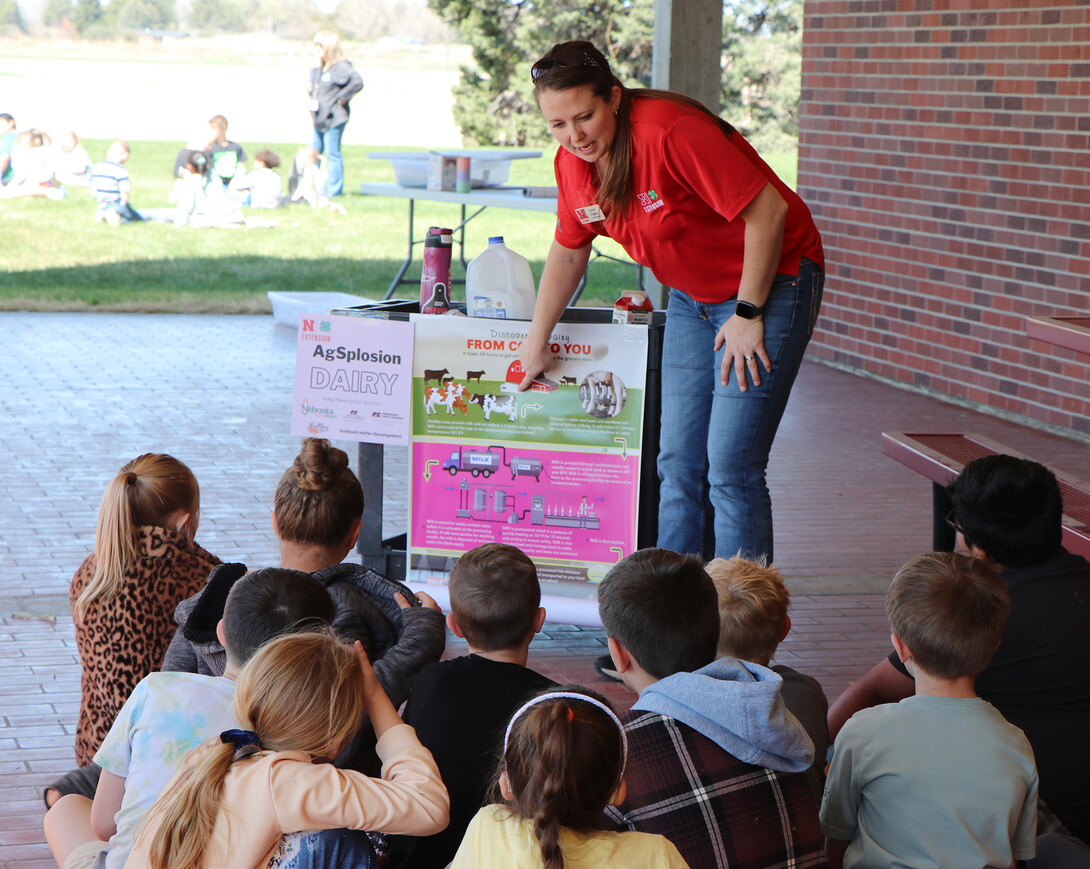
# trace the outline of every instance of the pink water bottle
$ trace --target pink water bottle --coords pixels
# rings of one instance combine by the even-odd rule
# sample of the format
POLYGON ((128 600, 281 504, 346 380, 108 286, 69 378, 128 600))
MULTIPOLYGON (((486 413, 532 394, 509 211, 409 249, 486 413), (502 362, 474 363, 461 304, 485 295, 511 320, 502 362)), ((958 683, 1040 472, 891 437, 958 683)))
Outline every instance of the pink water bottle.
POLYGON ((430 314, 444 314, 450 309, 450 271, 453 241, 451 228, 431 227, 424 241, 424 252, 421 285, 421 313, 430 314))

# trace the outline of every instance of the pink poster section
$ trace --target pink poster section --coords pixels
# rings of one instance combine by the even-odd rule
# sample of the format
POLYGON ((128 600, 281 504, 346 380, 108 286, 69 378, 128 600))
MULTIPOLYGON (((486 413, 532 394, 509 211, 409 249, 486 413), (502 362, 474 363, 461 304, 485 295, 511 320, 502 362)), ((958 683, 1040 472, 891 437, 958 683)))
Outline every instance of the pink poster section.
POLYGON ((412 447, 413 509, 411 535, 413 546, 454 556, 486 542, 503 542, 535 554, 535 560, 584 563, 588 566, 567 575, 571 580, 600 581, 603 571, 594 566, 613 564, 628 551, 636 532, 635 492, 638 485, 639 461, 635 454, 547 450, 532 446, 464 446, 458 443, 417 442, 412 447))

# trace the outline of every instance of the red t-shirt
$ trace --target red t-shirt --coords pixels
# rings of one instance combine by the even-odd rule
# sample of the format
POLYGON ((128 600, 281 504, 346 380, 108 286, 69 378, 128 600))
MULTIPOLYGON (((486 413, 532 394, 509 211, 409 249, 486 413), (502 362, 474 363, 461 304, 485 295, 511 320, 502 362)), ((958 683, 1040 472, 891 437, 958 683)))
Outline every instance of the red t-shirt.
POLYGON ((662 284, 682 290, 700 302, 720 302, 736 296, 742 269, 745 224, 738 216, 768 182, 772 184, 788 204, 779 273, 796 275, 803 255, 823 266, 824 258, 820 236, 804 201, 781 181, 738 132, 728 138, 712 119, 693 108, 665 99, 637 96, 632 102, 632 167, 636 198, 627 215, 603 220, 597 201, 598 188, 594 166, 560 147, 553 162, 559 191, 556 241, 572 250, 586 246, 599 234, 618 241, 633 260, 650 268, 662 284))

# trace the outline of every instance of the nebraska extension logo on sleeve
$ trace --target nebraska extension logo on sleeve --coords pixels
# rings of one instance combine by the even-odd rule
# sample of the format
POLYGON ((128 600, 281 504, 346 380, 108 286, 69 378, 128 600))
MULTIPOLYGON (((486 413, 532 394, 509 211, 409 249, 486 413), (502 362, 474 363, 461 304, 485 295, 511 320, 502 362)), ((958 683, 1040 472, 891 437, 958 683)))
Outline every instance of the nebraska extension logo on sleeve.
POLYGON ((664 202, 655 191, 652 189, 644 193, 637 194, 637 198, 645 213, 649 213, 664 206, 664 202))

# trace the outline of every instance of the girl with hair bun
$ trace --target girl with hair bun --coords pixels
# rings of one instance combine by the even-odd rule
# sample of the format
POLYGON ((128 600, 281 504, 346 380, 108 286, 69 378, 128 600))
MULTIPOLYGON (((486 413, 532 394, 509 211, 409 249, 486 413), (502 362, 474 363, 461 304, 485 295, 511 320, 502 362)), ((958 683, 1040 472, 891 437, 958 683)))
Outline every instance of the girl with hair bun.
MULTIPOLYGON (((324 439, 306 438, 290 467, 284 473, 276 489, 272 523, 280 542, 281 566, 310 573, 326 587, 337 606, 334 629, 345 642, 360 641, 374 666, 378 679, 396 707, 406 700, 414 677, 424 665, 438 661, 445 647, 445 624, 441 611, 432 599, 359 564, 342 562, 352 552, 361 531, 365 496, 358 479, 349 467, 347 454, 324 439)), ((179 629, 163 662, 163 669, 221 675, 226 665, 225 652, 215 630, 231 587, 248 570, 244 564, 225 564, 213 570, 204 589, 178 606, 175 616, 179 629)), ((373 737, 366 725, 337 761, 337 765, 377 773, 373 737)))
POLYGON ((659 835, 601 830, 602 816, 607 805, 620 805, 625 797, 624 770, 627 758, 627 739, 616 713, 603 697, 577 685, 544 692, 528 701, 512 716, 504 738, 497 787, 502 803, 483 807, 473 819, 452 864, 452 869, 468 869, 479 866, 501 866, 516 869, 590 869, 603 866, 648 869, 682 869, 687 865, 672 842, 659 835))
POLYGON ((76 733, 76 758, 81 765, 90 763, 125 700, 142 677, 158 669, 175 629, 171 617, 175 607, 202 587, 210 571, 221 562, 193 541, 199 522, 199 486, 189 467, 169 455, 148 453, 125 464, 106 488, 99 511, 94 550, 75 573, 69 592, 82 671, 80 709, 76 733))
POLYGON ((228 730, 188 754, 183 766, 149 812, 125 866, 158 869, 201 869, 227 866, 245 869, 269 866, 283 834, 339 828, 425 835, 439 831, 448 823, 449 799, 431 755, 421 746, 412 728, 402 723, 357 641, 352 648, 325 631, 287 635, 268 642, 243 668, 238 678, 234 709, 241 729, 228 730), (366 716, 372 721, 385 768, 381 779, 338 769, 323 760, 338 754, 366 716))

